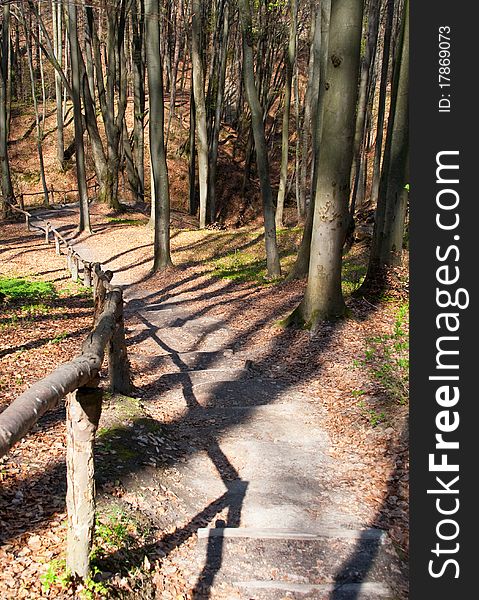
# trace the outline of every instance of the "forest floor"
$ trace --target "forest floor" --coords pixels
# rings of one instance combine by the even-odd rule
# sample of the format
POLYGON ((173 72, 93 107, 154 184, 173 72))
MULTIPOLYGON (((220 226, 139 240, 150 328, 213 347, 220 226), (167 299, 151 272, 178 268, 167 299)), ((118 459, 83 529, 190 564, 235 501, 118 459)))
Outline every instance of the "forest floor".
MULTIPOLYGON (((279 597, 303 597, 320 598, 321 585, 339 582, 341 573, 354 568, 354 546, 334 540, 335 565, 328 565, 322 547, 314 547, 320 556, 313 566, 306 564, 311 551, 304 534, 318 534, 316 526, 367 532, 379 528, 387 532, 387 543, 405 561, 408 550, 407 336, 407 293, 399 286, 375 304, 351 296, 366 268, 366 247, 357 245, 346 258, 343 276, 348 308, 347 319, 322 325, 317 332, 281 328, 278 323, 301 300, 304 282, 269 282, 265 277, 262 231, 254 226, 233 230, 196 230, 188 215, 173 213, 172 250, 174 268, 151 277, 152 234, 141 211, 111 216, 102 206, 92 205, 94 236, 75 239, 83 257, 97 260, 115 273, 113 282, 125 287, 127 340, 135 390, 131 398, 107 396, 97 439, 98 521, 93 562, 96 571, 83 597, 182 598, 267 598, 266 591, 249 589, 246 596, 228 587, 226 579, 239 573, 221 575, 229 560, 238 562, 248 580, 259 573, 247 573, 246 556, 259 553, 263 580, 279 580, 279 597), (306 562, 296 579, 269 562, 272 547, 278 560, 299 552, 306 562), (251 533, 240 542, 223 534, 240 526, 251 533), (274 528, 279 536, 268 545, 261 537, 263 529, 274 528), (288 537, 293 530, 304 537, 292 542, 288 537), (325 577, 326 570, 336 570, 336 580, 325 577), (313 585, 308 596, 300 586, 313 585)), ((72 597, 78 592, 63 586, 65 531, 65 446, 64 405, 41 419, 32 432, 0 461, 0 596, 7 598, 72 597)), ((36 380, 76 354, 92 322, 92 302, 89 293, 69 280, 63 260, 37 233, 27 233, 21 224, 2 225, 0 275, 52 283, 52 290, 29 304, 0 304, 0 410, 36 380)), ((280 231, 279 239, 285 273, 293 261, 301 233, 299 227, 280 231)), ((49 215, 65 234, 73 235, 77 208, 68 207, 49 215)), ((395 598, 407 598, 405 565, 398 561, 398 572, 388 574, 395 598)), ((375 564, 379 550, 362 552, 358 539, 353 537, 361 555, 370 559, 359 567, 372 577, 391 568, 375 564)), ((323 597, 343 598, 334 590, 323 597)))

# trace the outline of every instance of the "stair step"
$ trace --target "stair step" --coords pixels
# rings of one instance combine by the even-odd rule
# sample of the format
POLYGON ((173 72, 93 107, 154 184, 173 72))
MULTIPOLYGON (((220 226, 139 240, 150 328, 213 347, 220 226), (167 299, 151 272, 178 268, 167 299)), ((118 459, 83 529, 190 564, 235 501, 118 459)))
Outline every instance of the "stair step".
MULTIPOLYGON (((249 406, 253 408, 257 406, 272 403, 284 392, 284 386, 273 380, 266 381, 258 378, 247 378, 231 381, 206 382, 195 387, 195 397, 197 402, 204 408, 237 407, 245 407, 249 406)), ((174 389, 170 393, 175 394, 174 389)))
MULTIPOLYGON (((264 591, 279 590, 284 586, 301 586, 297 588, 283 588, 303 593, 313 593, 313 598, 320 598, 319 592, 324 592, 327 599, 368 598, 378 596, 393 599, 393 595, 387 586, 378 582, 388 582, 391 589, 398 589, 401 579, 401 564, 392 544, 384 532, 369 528, 362 531, 331 529, 324 535, 316 535, 312 538, 305 537, 305 532, 298 530, 296 538, 292 532, 278 531, 277 538, 270 533, 265 537, 234 537, 229 531, 227 536, 209 535, 198 539, 195 554, 205 580, 214 576, 215 585, 225 584, 266 586, 264 591), (361 592, 361 596, 354 596, 353 593, 361 592)), ((278 599, 282 596, 271 596, 278 599)))
POLYGON ((247 376, 248 371, 241 368, 238 369, 208 369, 189 371, 190 372, 165 373, 159 378, 158 383, 167 386, 171 389, 178 387, 183 387, 186 385, 190 385, 196 388, 200 386, 213 384, 221 382, 231 382, 239 380, 247 376))
POLYGON ((285 592, 296 593, 301 598, 309 596, 318 600, 365 600, 372 600, 378 598, 394 598, 389 586, 381 582, 373 582, 337 584, 330 583, 326 584, 316 584, 275 581, 268 581, 253 580, 249 581, 240 581, 232 583, 235 587, 244 588, 255 591, 255 599, 261 600, 263 598, 278 598, 277 594, 271 596, 271 592, 285 592), (258 596, 258 592, 263 592, 263 594, 258 596))
POLYGON ((133 335, 129 335, 128 344, 135 343, 136 347, 142 350, 142 353, 148 353, 156 355, 163 354, 185 353, 194 351, 207 352, 221 351, 227 349, 235 333, 227 329, 218 329, 214 332, 208 333, 199 328, 181 328, 168 326, 161 328, 157 331, 146 328, 142 329, 140 328, 133 330, 133 335))
POLYGON ((366 540, 384 541, 386 534, 384 531, 376 528, 358 529, 350 529, 335 527, 324 527, 318 532, 309 532, 284 529, 260 528, 202 528, 198 529, 198 539, 221 538, 240 538, 261 539, 310 540, 317 541, 327 538, 340 538, 357 541, 366 540))
POLYGON ((135 352, 129 352, 128 356, 132 360, 146 366, 150 369, 155 368, 167 369, 168 373, 177 373, 195 371, 218 371, 244 369, 246 361, 241 358, 236 358, 231 349, 210 352, 194 351, 181 353, 153 355, 142 354, 135 352))

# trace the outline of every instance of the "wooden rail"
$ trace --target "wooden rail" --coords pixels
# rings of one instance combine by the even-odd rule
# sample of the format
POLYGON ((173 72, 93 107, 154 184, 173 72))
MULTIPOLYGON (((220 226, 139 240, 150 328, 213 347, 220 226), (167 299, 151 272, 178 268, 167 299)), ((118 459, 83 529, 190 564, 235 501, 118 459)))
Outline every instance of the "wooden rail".
POLYGON ((99 386, 99 376, 105 354, 107 354, 110 385, 113 392, 131 394, 131 384, 125 339, 123 315, 123 294, 121 289, 111 284, 113 272, 103 271, 100 264, 87 262, 78 254, 68 240, 61 235, 48 220, 45 225, 31 224, 33 216, 27 211, 11 205, 12 209, 25 215, 27 227, 33 226, 44 231, 46 242, 53 235, 57 254, 62 254, 62 247, 66 246, 67 264, 74 280, 81 278, 85 286, 92 286, 95 305, 93 327, 83 343, 80 354, 70 361, 60 366, 47 376, 34 384, 10 404, 0 415, 0 457, 7 453, 15 443, 24 437, 41 416, 58 405, 62 398, 67 398, 67 448, 66 453, 67 475, 67 495, 66 499, 68 518, 67 551, 67 566, 74 576, 85 578, 89 575, 89 561, 95 518, 94 452, 94 439, 102 409, 102 392, 99 386))
MULTIPOLYGON (((55 204, 55 194, 60 194, 65 202, 67 194, 74 193, 78 193, 78 189, 56 190, 51 186, 48 190, 48 196, 51 197, 51 204, 55 204)), ((22 192, 17 195, 20 207, 20 209, 25 210, 24 199, 29 196, 45 196, 45 191, 41 191, 37 192, 22 192)), ((100 185, 95 181, 93 185, 87 186, 87 190, 94 190, 95 194, 100 185)), ((87 183, 93 179, 94 179, 95 175, 87 179, 87 183)))

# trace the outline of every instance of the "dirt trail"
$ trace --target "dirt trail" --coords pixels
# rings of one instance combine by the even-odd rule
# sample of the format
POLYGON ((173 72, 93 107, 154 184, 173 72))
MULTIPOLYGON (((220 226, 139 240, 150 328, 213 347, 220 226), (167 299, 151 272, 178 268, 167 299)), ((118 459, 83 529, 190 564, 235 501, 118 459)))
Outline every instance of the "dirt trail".
MULTIPOLYGON (((139 269, 116 272, 113 282, 125 287, 125 314, 128 348, 134 374, 142 373, 148 383, 137 390, 141 400, 130 409, 113 404, 105 410, 101 427, 109 428, 125 463, 117 470, 126 498, 136 497, 136 508, 160 529, 173 531, 169 539, 145 549, 150 558, 162 557, 155 581, 168 580, 172 557, 192 598, 252 598, 259 599, 306 598, 343 600, 398 599, 405 579, 400 562, 386 533, 365 524, 356 511, 357 495, 337 477, 346 467, 331 453, 331 441, 324 425, 324 411, 299 387, 255 370, 255 359, 264 349, 260 344, 241 351, 237 331, 220 317, 199 313, 195 302, 199 293, 192 288, 177 292, 153 291, 139 280, 149 267, 147 262, 139 269)), ((77 249, 84 259, 101 261, 118 254, 119 249, 98 248, 97 236, 78 242, 77 249)), ((209 290, 212 298, 221 293, 213 279, 203 283, 202 294, 209 290)), ((143 598, 154 593, 145 586, 143 598)), ((100 480, 111 475, 100 471, 100 480)), ((44 215, 54 222, 55 213, 44 215)), ((107 266, 115 271, 114 259, 107 266)))

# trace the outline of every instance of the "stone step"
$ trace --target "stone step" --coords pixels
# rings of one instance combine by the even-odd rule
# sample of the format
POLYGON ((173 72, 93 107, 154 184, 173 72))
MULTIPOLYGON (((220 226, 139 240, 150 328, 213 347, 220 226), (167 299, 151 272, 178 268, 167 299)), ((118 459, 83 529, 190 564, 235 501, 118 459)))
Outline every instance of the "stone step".
POLYGON ((329 538, 338 538, 347 540, 360 541, 372 540, 376 542, 384 543, 386 539, 386 531, 376 528, 352 529, 343 527, 323 526, 316 532, 276 528, 238 527, 211 528, 207 527, 199 528, 197 532, 198 540, 216 538, 227 538, 236 539, 241 538, 266 540, 264 539, 319 541, 329 538))
POLYGON ((202 567, 202 582, 214 581, 214 588, 229 585, 242 591, 241 598, 284 598, 287 591, 297 595, 292 597, 302 597, 349 600, 360 598, 366 600, 380 598, 392 600, 396 597, 395 592, 400 580, 401 564, 392 544, 385 532, 369 528, 363 530, 331 529, 311 537, 304 530, 288 531, 283 529, 262 531, 258 529, 234 533, 232 528, 217 528, 207 531, 201 529, 195 553, 196 559, 202 567), (255 595, 244 595, 246 591, 255 595))
POLYGON ((231 349, 207 352, 198 351, 163 354, 159 355, 143 354, 134 351, 128 353, 129 358, 133 361, 137 362, 142 368, 159 368, 170 373, 177 373, 195 371, 222 371, 244 369, 246 362, 245 358, 236 357, 231 349))
MULTIPOLYGON (((253 408, 262 405, 272 404, 285 390, 284 385, 272 379, 256 378, 248 378, 232 381, 227 381, 207 382, 198 384, 195 388, 195 400, 199 406, 208 408, 243 407, 249 407, 253 408)), ((175 395, 175 389, 168 392, 175 395)))
POLYGON ((243 368, 236 369, 230 368, 224 368, 222 369, 209 369, 189 371, 189 372, 166 373, 160 376, 158 380, 158 384, 168 387, 168 389, 173 390, 176 388, 194 387, 193 388, 201 387, 206 384, 216 384, 236 381, 248 377, 248 371, 243 368))
POLYGON ((224 350, 231 346, 236 334, 229 329, 223 328, 208 332, 201 328, 170 327, 169 326, 158 329, 139 328, 129 332, 127 335, 127 345, 135 345, 138 350, 144 354, 163 354, 182 353, 195 351, 206 352, 212 352, 224 350))
POLYGON ((233 586, 248 592, 248 598, 252 597, 250 593, 254 592, 254 600, 273 600, 287 598, 297 598, 303 600, 367 600, 392 599, 396 598, 387 584, 380 582, 349 583, 327 584, 305 584, 290 582, 268 581, 251 580, 234 582, 233 586))

